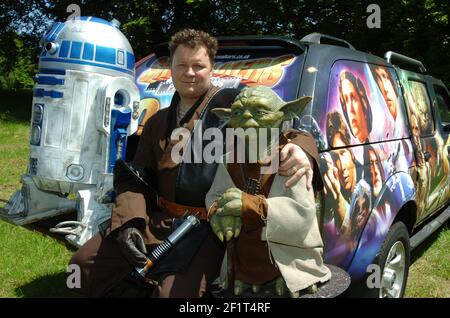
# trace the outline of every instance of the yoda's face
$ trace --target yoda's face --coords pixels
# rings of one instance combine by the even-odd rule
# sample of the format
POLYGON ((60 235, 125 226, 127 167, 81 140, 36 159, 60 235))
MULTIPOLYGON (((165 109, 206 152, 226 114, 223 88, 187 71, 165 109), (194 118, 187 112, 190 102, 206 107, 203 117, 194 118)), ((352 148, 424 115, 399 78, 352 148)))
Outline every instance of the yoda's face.
POLYGON ((278 109, 277 104, 273 102, 268 98, 260 96, 251 96, 248 98, 239 98, 235 100, 230 109, 229 126, 233 128, 243 128, 244 130, 248 128, 279 128, 284 118, 284 113, 278 109))
POLYGON ((211 111, 223 120, 227 121, 229 126, 233 128, 241 128, 246 129, 253 128, 257 129, 262 128, 279 128, 284 120, 288 120, 300 114, 306 105, 312 99, 309 97, 305 97, 286 103, 270 88, 263 86, 257 86, 244 88, 234 101, 230 108, 216 108, 211 111))
POLYGON ((245 147, 248 154, 255 153, 259 157, 264 155, 264 151, 270 151, 270 147, 268 148, 257 146, 266 141, 270 144, 277 141, 279 137, 279 130, 272 131, 275 128, 279 128, 284 120, 288 120, 296 116, 301 113, 306 105, 312 99, 309 97, 303 97, 297 100, 287 103, 282 100, 274 91, 267 87, 261 86, 244 88, 236 98, 230 108, 216 108, 211 111, 223 120, 227 121, 229 126, 235 129, 240 128, 244 130, 244 134, 236 134, 239 139, 245 138, 245 147))

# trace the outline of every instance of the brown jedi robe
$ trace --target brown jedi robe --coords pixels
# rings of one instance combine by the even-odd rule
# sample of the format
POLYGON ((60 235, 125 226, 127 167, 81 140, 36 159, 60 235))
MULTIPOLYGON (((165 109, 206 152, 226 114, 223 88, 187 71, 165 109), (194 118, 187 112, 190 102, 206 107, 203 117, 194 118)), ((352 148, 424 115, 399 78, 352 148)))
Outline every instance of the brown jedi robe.
MULTIPOLYGON (((315 203, 313 190, 306 191, 304 175, 298 183, 288 190, 284 188, 285 177, 273 174, 260 174, 260 163, 249 164, 229 163, 219 167, 214 181, 206 197, 206 205, 210 208, 209 215, 214 214, 217 209, 215 202, 227 189, 235 187, 243 190, 245 178, 253 178, 261 181, 261 192, 254 196, 243 191, 242 196, 242 227, 240 235, 235 239, 232 258, 234 278, 249 284, 260 285, 269 282, 282 275, 286 282, 289 289, 293 292, 303 289, 315 283, 327 281, 330 277, 330 271, 323 265, 322 254, 323 243, 320 234, 317 221, 315 203), (274 257, 272 261, 270 254, 274 257)), ((279 151, 289 141, 285 136, 281 136, 279 143, 279 151)))
MULTIPOLYGON (((146 123, 134 158, 132 163, 151 170, 155 172, 156 176, 158 194, 171 201, 174 201, 175 195, 175 186, 179 168, 179 165, 173 162, 171 158, 171 151, 176 142, 170 140, 170 135, 173 130, 177 128, 175 107, 176 109, 180 97, 176 94, 173 99, 171 106, 160 111, 151 118, 146 123)), ((172 221, 172 217, 158 210, 150 211, 150 202, 148 189, 141 185, 132 182, 129 184, 123 184, 117 190, 117 195, 115 204, 112 211, 111 226, 109 233, 114 231, 130 220, 137 218, 145 220, 144 240, 146 244, 159 244, 170 234, 172 221)), ((200 114, 209 99, 219 88, 212 86, 197 103, 199 103, 193 115, 186 123, 183 127, 191 131, 194 126, 194 122, 200 118, 200 114)))
MULTIPOLYGON (((265 224, 264 219, 266 218, 268 206, 266 199, 269 194, 275 174, 260 174, 261 165, 258 163, 230 163, 226 164, 226 168, 235 186, 244 191, 246 177, 260 180, 261 186, 261 192, 257 195, 252 195, 245 192, 242 193, 242 229, 240 234, 234 241, 234 251, 232 258, 234 274, 234 278, 247 283, 256 284, 263 284, 280 276, 280 272, 272 262, 269 257, 268 248, 267 243, 261 240, 261 232, 265 224)), ((280 150, 288 141, 285 136, 281 136, 279 143, 280 150)), ((213 214, 216 211, 212 209, 209 214, 213 214)))
MULTIPOLYGON (((147 121, 140 139, 133 163, 150 169, 156 172, 158 194, 169 200, 174 202, 176 178, 178 174, 179 166, 172 161, 170 156, 172 144, 168 141, 170 134, 177 126, 174 117, 170 115, 170 111, 175 112, 179 99, 176 93, 170 107, 160 111, 147 121)), ((143 186, 132 182, 128 184, 123 184, 116 190, 117 194, 116 200, 112 210, 111 225, 108 234, 114 231, 132 219, 139 218, 145 220, 144 239, 147 244, 160 244, 170 233, 172 217, 158 210, 150 211, 149 191, 143 186)), ((306 153, 314 160, 314 175, 313 184, 315 189, 321 189, 323 186, 317 162, 318 155, 314 139, 308 134, 291 129, 286 132, 289 139, 294 143, 301 146, 306 153)), ((201 99, 200 103, 195 112, 184 127, 192 131, 194 125, 194 121, 199 119, 201 112, 206 105, 209 98, 217 91, 217 87, 212 86, 201 99)))

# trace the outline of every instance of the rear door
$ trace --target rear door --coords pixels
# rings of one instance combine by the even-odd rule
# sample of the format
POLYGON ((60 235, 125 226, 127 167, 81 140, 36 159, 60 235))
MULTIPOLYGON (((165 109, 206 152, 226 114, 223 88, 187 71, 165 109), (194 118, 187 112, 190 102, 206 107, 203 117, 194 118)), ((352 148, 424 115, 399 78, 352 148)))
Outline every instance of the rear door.
POLYGON ((436 200, 438 206, 445 206, 450 200, 449 160, 450 136, 449 137, 450 123, 450 95, 448 90, 440 80, 433 79, 431 92, 433 101, 432 107, 435 114, 436 124, 437 159, 437 167, 434 179, 436 185, 436 189, 433 193, 437 196, 436 200))
POLYGON ((407 108, 408 117, 413 141, 416 164, 411 167, 411 174, 415 183, 416 196, 415 200, 418 208, 417 221, 419 222, 424 219, 438 208, 440 201, 439 196, 442 177, 441 167, 443 141, 442 136, 436 128, 435 114, 433 108, 435 101, 432 94, 433 91, 431 83, 432 78, 429 76, 408 71, 403 70, 399 71, 400 79, 407 108))

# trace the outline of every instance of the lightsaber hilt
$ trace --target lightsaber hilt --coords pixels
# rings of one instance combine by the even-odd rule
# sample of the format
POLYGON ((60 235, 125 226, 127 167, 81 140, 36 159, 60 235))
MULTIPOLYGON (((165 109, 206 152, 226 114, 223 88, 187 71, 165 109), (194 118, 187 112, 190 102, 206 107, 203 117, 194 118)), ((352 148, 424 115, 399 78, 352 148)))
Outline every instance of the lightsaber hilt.
POLYGON ((169 237, 156 247, 150 254, 144 267, 142 268, 135 268, 138 273, 144 278, 148 272, 162 257, 168 253, 173 246, 194 228, 200 224, 200 220, 194 215, 189 215, 186 219, 174 232, 169 235, 169 237))

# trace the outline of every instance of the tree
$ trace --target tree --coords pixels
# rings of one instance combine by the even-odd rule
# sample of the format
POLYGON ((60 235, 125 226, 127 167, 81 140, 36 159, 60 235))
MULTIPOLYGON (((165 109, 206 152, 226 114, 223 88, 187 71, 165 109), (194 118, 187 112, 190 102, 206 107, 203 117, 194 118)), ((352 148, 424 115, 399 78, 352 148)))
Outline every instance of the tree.
MULTIPOLYGON (((448 21, 450 6, 447 1, 427 0, 405 0, 401 1, 381 0, 375 2, 381 7, 381 29, 371 29, 367 27, 366 20, 369 14, 365 11, 372 0, 344 0, 340 1, 322 0, 264 0, 215 0, 169 0, 165 1, 153 0, 148 1, 140 0, 125 1, 121 0, 84 0, 79 4, 82 16, 94 16, 108 20, 115 18, 122 23, 121 29, 129 40, 135 52, 136 58, 140 59, 151 52, 154 45, 169 40, 170 35, 182 28, 187 27, 203 29, 215 35, 238 35, 261 34, 286 35, 299 39, 312 32, 319 32, 342 38, 353 44, 357 49, 381 56, 390 49, 423 61, 432 74, 450 83, 450 66, 442 63, 450 59, 448 21)), ((0 35, 11 41, 11 31, 15 30, 28 36, 23 38, 26 48, 34 50, 32 56, 38 52, 38 42, 43 33, 42 29, 48 28, 51 21, 65 21, 69 15, 67 8, 74 0, 21 0, 17 1, 7 0, 0 4, 0 35), (25 29, 33 32, 24 32, 25 29)), ((15 55, 2 54, 10 59, 15 55)))
POLYGON ((34 83, 33 79, 37 69, 37 64, 34 57, 31 53, 33 51, 26 47, 24 39, 15 33, 11 38, 13 45, 10 46, 10 51, 14 50, 15 54, 14 59, 12 59, 0 54, 0 88, 3 90, 32 90, 34 83), (15 63, 10 64, 11 59, 15 63))

